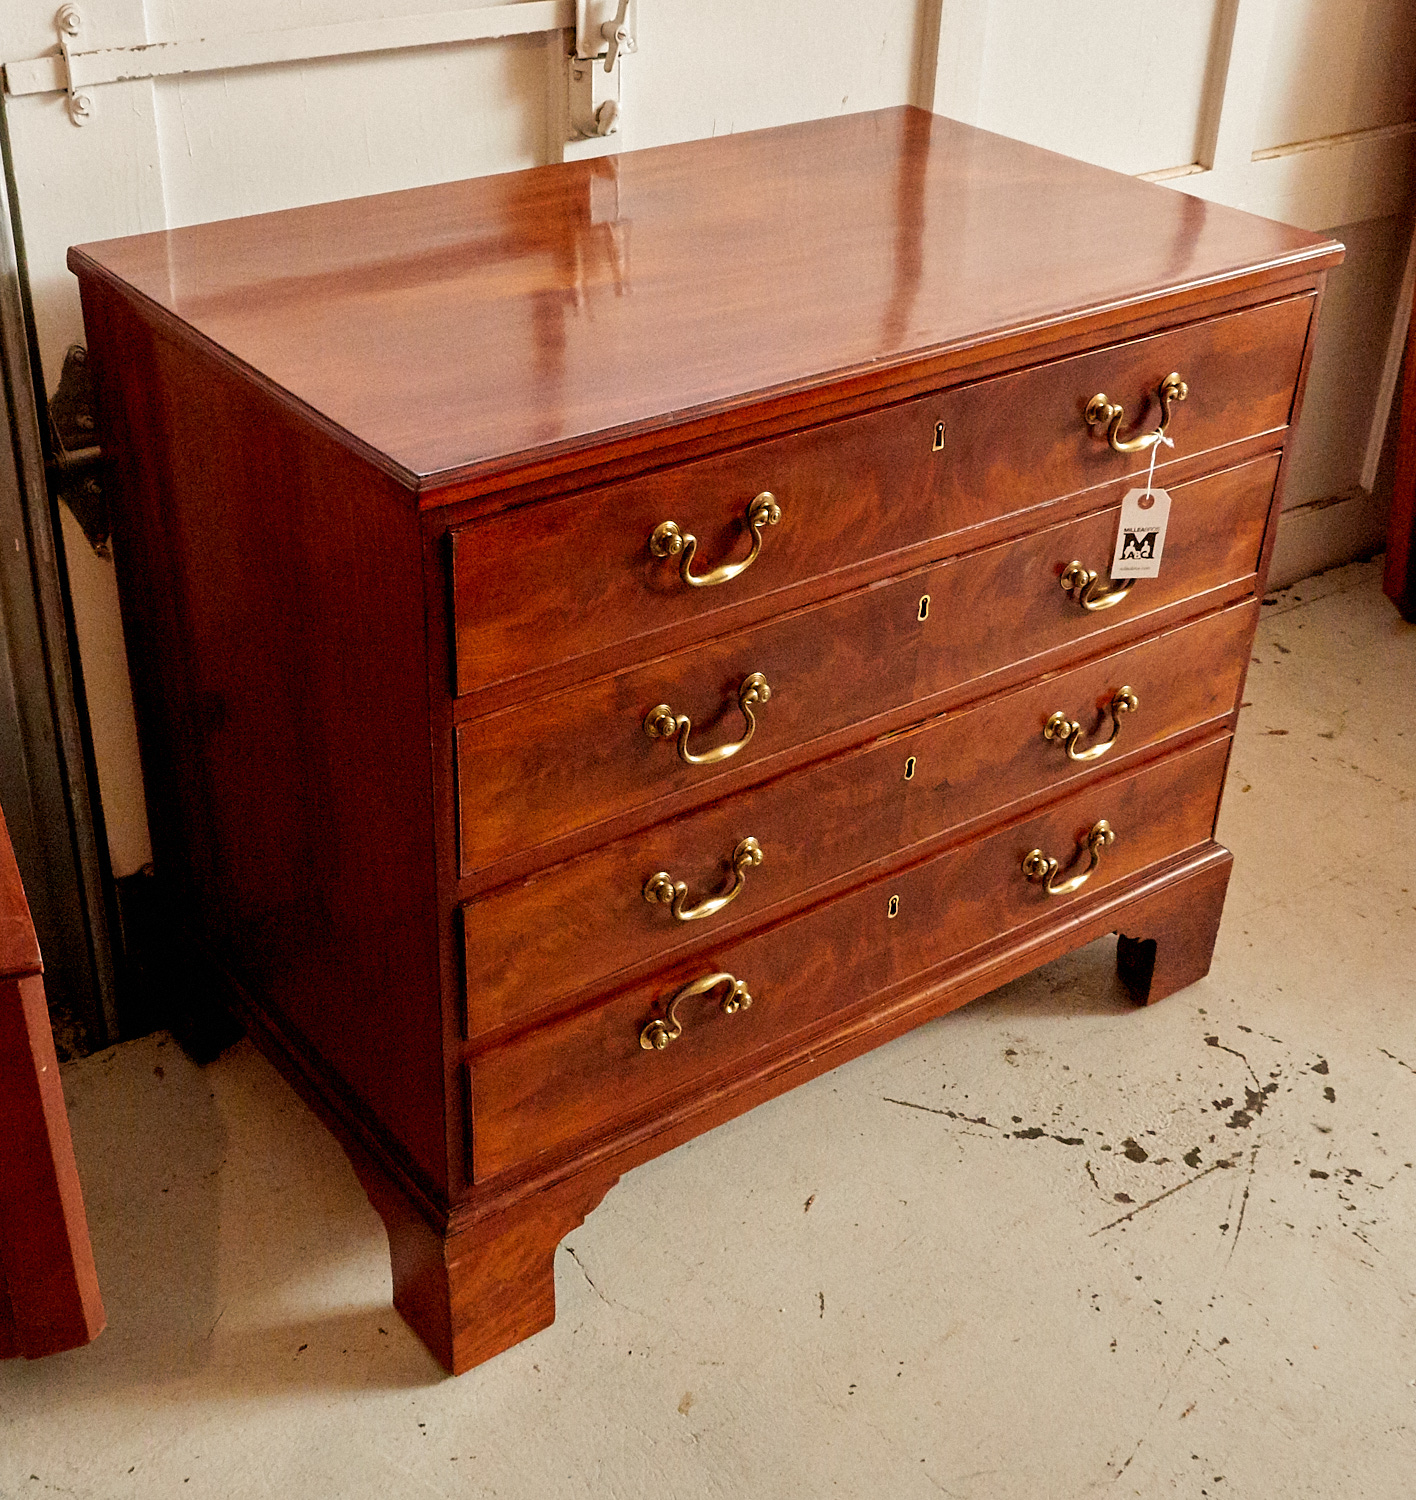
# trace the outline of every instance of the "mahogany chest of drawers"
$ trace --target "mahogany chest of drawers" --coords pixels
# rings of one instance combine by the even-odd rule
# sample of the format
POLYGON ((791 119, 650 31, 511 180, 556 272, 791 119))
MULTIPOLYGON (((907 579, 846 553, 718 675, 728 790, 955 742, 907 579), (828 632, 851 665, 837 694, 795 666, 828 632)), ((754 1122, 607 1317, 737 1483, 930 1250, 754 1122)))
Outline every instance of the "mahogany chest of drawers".
POLYGON ((72 251, 119 489, 113 528, 158 868, 186 933, 238 1011, 336 1129, 389 1229, 397 1306, 449 1367, 463 1370, 550 1322, 555 1246, 628 1167, 1077 945, 1115 931, 1121 972, 1138 999, 1157 999, 1207 971, 1231 860, 1212 833, 1325 272, 1342 254, 1336 244, 904 108, 116 241, 72 251), (1172 504, 1159 575, 1124 585, 1109 578, 1120 504, 1154 459, 1172 504))

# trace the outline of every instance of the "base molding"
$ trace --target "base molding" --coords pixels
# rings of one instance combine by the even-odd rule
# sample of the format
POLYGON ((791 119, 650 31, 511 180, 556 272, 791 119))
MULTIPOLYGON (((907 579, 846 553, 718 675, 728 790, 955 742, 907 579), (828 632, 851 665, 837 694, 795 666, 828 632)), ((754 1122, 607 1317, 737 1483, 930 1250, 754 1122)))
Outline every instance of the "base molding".
POLYGON ((389 1239, 395 1308, 447 1370, 459 1375, 551 1325, 555 1319, 554 1256, 561 1239, 582 1223, 618 1180, 618 1174, 592 1170, 544 1187, 499 1210, 436 1230, 370 1160, 350 1151, 357 1176, 386 1227, 389 1239))
POLYGON ((581 1224, 625 1172, 770 1099, 1107 933, 1118 933, 1117 971, 1137 1004, 1155 1003, 1208 973, 1233 860, 1228 850, 1209 841, 1065 913, 972 951, 877 996, 862 996, 862 1007, 830 1033, 806 1038, 770 1067, 651 1121, 596 1143, 528 1178, 495 1180, 474 1186, 462 1200, 446 1207, 409 1178, 378 1133, 350 1113, 340 1093, 312 1064, 293 1033, 264 1015, 260 1001, 225 974, 212 987, 249 1027, 250 1035, 333 1131, 388 1233, 396 1309, 447 1370, 459 1375, 549 1326, 555 1318, 554 1256, 561 1239, 581 1224))
POLYGON ((1297 506, 1281 512, 1267 585, 1270 592, 1331 568, 1373 556, 1384 547, 1388 508, 1384 499, 1360 488, 1344 495, 1297 506))
POLYGON ((582 1222, 626 1171, 779 1094, 1108 932, 1118 932, 1117 971, 1137 1004, 1154 1003, 1203 978, 1210 966, 1233 860, 1229 851, 1211 842, 1200 850, 1059 928, 1006 950, 956 965, 952 974, 926 974, 873 1026, 846 1026, 840 1035, 803 1048, 783 1068, 744 1081, 741 1087, 673 1115, 632 1138, 607 1143, 533 1184, 489 1185, 455 1210, 442 1233, 427 1224, 383 1175, 355 1161, 361 1180, 389 1230, 396 1308, 451 1373, 463 1373, 554 1322, 554 1254, 559 1241, 582 1222))

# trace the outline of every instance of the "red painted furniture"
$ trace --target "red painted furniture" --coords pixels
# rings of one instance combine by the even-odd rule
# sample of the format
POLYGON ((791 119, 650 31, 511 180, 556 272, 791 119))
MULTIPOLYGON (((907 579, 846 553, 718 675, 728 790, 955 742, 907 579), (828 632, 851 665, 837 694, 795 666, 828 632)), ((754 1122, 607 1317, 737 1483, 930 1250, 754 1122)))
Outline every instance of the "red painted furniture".
POLYGON ((234 1004, 340 1132, 390 1230, 397 1306, 451 1369, 465 1369, 551 1321, 555 1244, 632 1165, 1063 952, 1110 931, 1136 997, 1157 999, 1207 971, 1231 861, 1212 833, 1324 277, 1340 245, 908 109, 900 108, 74 249, 105 430, 121 481, 113 531, 160 873, 234 1004), (1122 495, 1142 480, 1160 421, 1173 439, 1156 472, 1174 499, 1161 573, 1123 592, 1107 582, 1122 495))
POLYGON ((41 957, 4 819, 0 814, 0 1358, 22 1355, 32 1358, 77 1347, 94 1339, 105 1325, 43 987, 41 957))

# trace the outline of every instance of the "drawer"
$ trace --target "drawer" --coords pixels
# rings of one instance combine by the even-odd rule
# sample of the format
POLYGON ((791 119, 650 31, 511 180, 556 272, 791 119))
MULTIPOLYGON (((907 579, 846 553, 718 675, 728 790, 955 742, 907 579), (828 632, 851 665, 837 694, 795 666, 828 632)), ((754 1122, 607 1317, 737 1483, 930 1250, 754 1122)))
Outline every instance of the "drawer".
POLYGON ((1235 706, 1259 606, 1252 599, 1140 643, 743 792, 503 888, 463 908, 468 1036, 473 1040, 541 1016, 567 995, 593 993, 625 968, 667 961, 682 950, 711 944, 724 926, 738 929, 814 888, 1025 798, 1036 798, 1228 714, 1235 706), (645 901, 645 885, 663 870, 690 888, 682 910, 737 887, 732 901, 711 914, 678 921, 669 905, 645 901), (1093 752, 1119 724, 1114 748, 1092 761, 1070 760, 1065 742, 1043 738, 1043 728, 1058 710, 1085 727, 1074 753, 1093 752), (763 860, 735 874, 731 859, 746 837, 757 841, 763 860), (1106 709, 1121 688, 1131 687, 1139 706, 1117 720, 1106 709), (1195 661, 1213 664, 1206 672, 1189 670, 1195 661), (803 825, 802 808, 814 810, 810 826, 803 825))
POLYGON ((1059 585, 1059 576, 1073 558, 1104 572, 1113 550, 1118 506, 898 578, 540 700, 460 725, 456 730, 462 870, 467 875, 509 855, 631 810, 653 823, 658 799, 685 790, 720 796, 771 756, 1027 661, 1041 671, 1061 663, 1048 654, 1083 649, 1107 632, 1141 633, 1147 616, 1178 601, 1250 577, 1257 567, 1278 461, 1276 454, 1175 488, 1160 578, 1139 581, 1116 607, 1088 614, 1059 585), (685 764, 671 740, 651 738, 643 726, 660 703, 690 720, 689 754, 741 740, 748 719, 738 704, 748 677, 756 672, 768 680, 771 700, 750 708, 756 727, 739 754, 711 765, 685 764))
POLYGON ((538 1028, 476 1058, 471 1064, 474 1176, 481 1181, 541 1157, 559 1157, 590 1135, 606 1134, 695 1093, 721 1088, 772 1065, 793 1042, 825 1043, 831 1030, 875 994, 1043 919, 1066 924, 1111 885, 1211 838, 1229 745, 1227 735, 1123 777, 1091 782, 1049 810, 897 873, 752 936, 715 948, 594 1008, 538 1028), (1108 820, 1116 835, 1087 884, 1074 894, 1051 897, 1022 874, 1023 858, 1035 848, 1084 868, 1079 845, 1100 818, 1108 820), (660 1051, 640 1045, 645 1025, 665 1018, 669 1003, 684 985, 720 971, 743 981, 752 1005, 727 1015, 718 1007, 728 985, 682 1001, 677 1015, 682 1035, 660 1051))
POLYGON ((1169 462, 1287 425, 1313 299, 1303 295, 965 386, 455 529, 451 535, 457 690, 467 693, 622 643, 640 642, 640 655, 710 633, 715 613, 1143 469, 1149 454, 1116 454, 1082 416, 1091 397, 1103 391, 1128 413, 1123 435, 1156 425, 1158 386, 1174 370, 1189 382, 1189 398, 1174 408, 1169 430, 1177 446, 1160 454, 1169 462), (745 520, 752 500, 764 491, 776 497, 781 519, 761 529, 761 549, 750 567, 721 585, 691 588, 680 578, 681 555, 655 558, 648 544, 657 527, 670 520, 697 541, 693 575, 747 558, 752 536, 745 520), (943 424, 944 447, 935 451, 936 428, 943 424))

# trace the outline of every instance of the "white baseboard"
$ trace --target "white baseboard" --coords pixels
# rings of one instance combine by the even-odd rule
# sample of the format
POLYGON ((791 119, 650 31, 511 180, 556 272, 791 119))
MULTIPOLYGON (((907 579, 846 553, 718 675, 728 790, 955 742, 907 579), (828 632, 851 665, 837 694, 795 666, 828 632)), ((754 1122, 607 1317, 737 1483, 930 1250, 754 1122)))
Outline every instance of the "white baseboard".
POLYGON ((1384 546, 1388 505, 1362 489, 1333 499, 1313 502, 1284 511, 1280 519, 1268 583, 1270 590, 1280 588, 1316 573, 1372 555, 1384 546))

